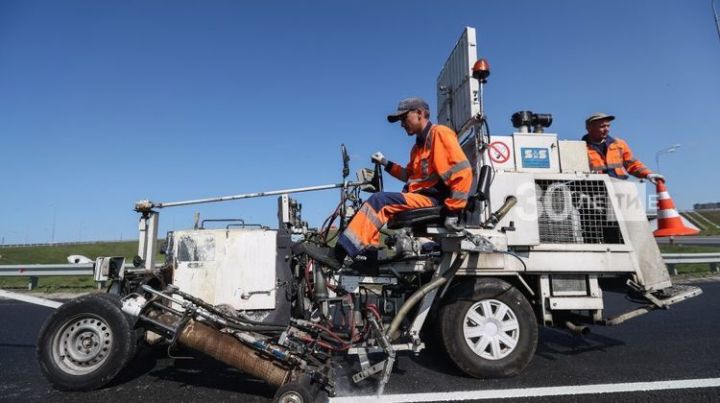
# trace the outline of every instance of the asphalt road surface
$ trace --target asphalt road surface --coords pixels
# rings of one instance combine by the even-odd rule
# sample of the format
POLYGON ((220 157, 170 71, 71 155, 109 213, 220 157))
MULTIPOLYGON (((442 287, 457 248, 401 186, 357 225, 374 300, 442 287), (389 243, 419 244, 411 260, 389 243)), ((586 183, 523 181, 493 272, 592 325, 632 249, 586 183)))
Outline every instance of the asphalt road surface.
MULTIPOLYGON (((506 402, 573 402, 577 401, 700 402, 720 402, 720 350, 718 346, 720 314, 720 281, 697 284, 705 291, 702 295, 676 305, 667 311, 656 311, 613 328, 593 327, 591 334, 583 338, 556 329, 542 329, 537 352, 529 367, 519 376, 508 379, 479 380, 465 377, 441 354, 428 351, 417 357, 401 356, 386 391, 387 398, 404 401, 461 399, 506 402)), ((273 397, 274 389, 263 382, 247 378, 235 370, 206 358, 170 358, 163 349, 143 349, 120 378, 104 389, 85 393, 58 392, 42 377, 35 356, 35 343, 41 325, 52 309, 8 300, 0 300, 0 401, 71 401, 75 402, 118 401, 128 402, 153 401, 224 401, 267 402, 273 397)), ((360 388, 350 388, 348 382, 342 382, 337 401, 354 401, 341 396, 372 394, 373 385, 367 380, 360 388)), ((619 294, 606 294, 606 309, 610 315, 628 306, 619 294)))

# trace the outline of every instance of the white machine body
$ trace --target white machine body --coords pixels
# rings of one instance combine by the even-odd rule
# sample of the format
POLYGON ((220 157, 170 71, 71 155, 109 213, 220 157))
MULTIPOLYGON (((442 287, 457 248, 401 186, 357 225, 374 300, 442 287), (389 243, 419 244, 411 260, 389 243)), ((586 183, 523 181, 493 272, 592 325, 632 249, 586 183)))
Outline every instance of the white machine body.
POLYGON ((175 269, 172 283, 182 290, 215 305, 221 304, 228 305, 237 310, 266 310, 275 308, 276 266, 276 241, 277 231, 253 228, 240 228, 236 229, 207 229, 174 231, 172 239, 172 255, 175 269))

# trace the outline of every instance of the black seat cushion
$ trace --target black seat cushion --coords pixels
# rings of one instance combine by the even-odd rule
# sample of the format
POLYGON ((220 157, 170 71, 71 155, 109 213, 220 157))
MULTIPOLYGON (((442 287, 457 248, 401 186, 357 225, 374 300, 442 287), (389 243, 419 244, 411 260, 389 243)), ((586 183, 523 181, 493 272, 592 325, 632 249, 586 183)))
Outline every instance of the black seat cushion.
POLYGON ((388 222, 387 227, 390 229, 397 229, 405 227, 410 227, 418 225, 441 224, 443 223, 442 206, 422 208, 405 211, 397 214, 388 222))

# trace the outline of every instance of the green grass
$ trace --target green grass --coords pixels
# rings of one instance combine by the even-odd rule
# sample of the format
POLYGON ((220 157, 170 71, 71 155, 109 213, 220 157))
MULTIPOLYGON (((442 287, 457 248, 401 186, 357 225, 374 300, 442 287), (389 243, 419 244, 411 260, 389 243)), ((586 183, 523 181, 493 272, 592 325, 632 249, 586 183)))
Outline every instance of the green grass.
MULTIPOLYGON (((720 226, 720 211, 714 210, 703 210, 697 211, 697 210, 693 213, 700 215, 710 221, 719 226, 720 226)), ((700 235, 720 235, 720 228, 712 226, 705 221, 700 219, 694 221, 699 221, 705 229, 701 231, 700 235)))
POLYGON ((695 212, 700 214, 704 217, 711 221, 720 226, 720 210, 695 210, 695 212))
POLYGON ((122 242, 114 242, 91 244, 27 247, 11 248, 0 248, 0 264, 4 265, 13 264, 43 264, 66 263, 68 255, 82 255, 94 260, 96 258, 102 256, 123 256, 130 260, 136 255, 138 250, 138 241, 124 241, 122 242))
POLYGON ((691 212, 686 212, 680 213, 681 215, 692 223, 696 225, 702 231, 697 235, 705 236, 709 236, 720 235, 720 228, 715 227, 711 225, 707 222, 696 216, 700 215, 705 218, 706 218, 715 223, 720 222, 720 212, 709 212, 715 214, 707 215, 706 216, 706 212, 700 213, 697 211, 693 211, 691 212))
MULTIPOLYGON (((138 250, 138 241, 123 241, 92 244, 64 245, 10 248, 0 248, 0 265, 25 264, 66 264, 68 255, 82 255, 94 260, 98 257, 105 256, 122 256, 126 258, 126 262, 131 262, 138 250)), ((44 276, 38 278, 37 290, 47 292, 87 290, 96 288, 96 284, 90 276, 75 277, 71 276, 44 276)), ((30 278, 24 277, 12 277, 4 278, 0 277, 0 288, 11 289, 26 289, 30 278)), ((164 257, 158 255, 157 259, 163 261, 164 257)))

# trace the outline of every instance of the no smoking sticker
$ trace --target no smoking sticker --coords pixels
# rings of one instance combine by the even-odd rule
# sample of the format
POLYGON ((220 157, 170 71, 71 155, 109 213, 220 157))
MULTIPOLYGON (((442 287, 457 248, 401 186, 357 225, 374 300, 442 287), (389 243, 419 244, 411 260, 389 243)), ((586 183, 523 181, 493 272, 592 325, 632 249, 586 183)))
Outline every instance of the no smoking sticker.
POLYGON ((510 157, 510 149, 508 145, 501 141, 496 141, 489 144, 489 155, 491 160, 497 163, 504 163, 508 161, 510 157))

